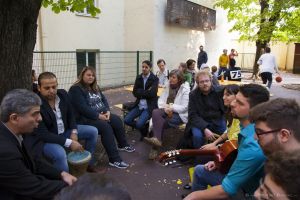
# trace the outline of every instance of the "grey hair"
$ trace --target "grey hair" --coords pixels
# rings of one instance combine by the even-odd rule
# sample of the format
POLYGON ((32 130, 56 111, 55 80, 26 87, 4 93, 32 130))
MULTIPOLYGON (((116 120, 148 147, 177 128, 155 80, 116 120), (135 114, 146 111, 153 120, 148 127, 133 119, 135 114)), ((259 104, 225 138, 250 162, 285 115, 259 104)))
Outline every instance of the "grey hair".
POLYGON ((14 89, 6 94, 1 103, 0 108, 0 115, 1 121, 5 123, 9 121, 9 116, 14 113, 22 115, 28 112, 35 106, 40 106, 41 104, 41 100, 39 96, 33 92, 25 89, 14 89))

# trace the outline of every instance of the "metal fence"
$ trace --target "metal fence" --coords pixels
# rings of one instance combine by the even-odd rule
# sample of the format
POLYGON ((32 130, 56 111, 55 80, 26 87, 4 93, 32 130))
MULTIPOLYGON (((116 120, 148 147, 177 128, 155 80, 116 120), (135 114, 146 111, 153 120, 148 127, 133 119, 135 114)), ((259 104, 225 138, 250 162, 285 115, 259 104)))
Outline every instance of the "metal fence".
POLYGON ((55 73, 58 79, 59 87, 68 90, 71 85, 77 80, 77 77, 83 67, 88 65, 95 67, 98 83, 101 88, 116 87, 135 83, 134 82, 136 75, 140 73, 141 62, 144 60, 148 60, 152 61, 152 51, 103 51, 91 50, 87 51, 84 50, 80 51, 60 51, 34 52, 33 57, 33 69, 35 69, 37 74, 39 74, 45 71, 49 71, 55 73))
POLYGON ((235 58, 236 60, 236 66, 241 67, 242 71, 246 71, 251 72, 253 71, 253 66, 255 59, 255 53, 239 53, 237 57, 235 58))

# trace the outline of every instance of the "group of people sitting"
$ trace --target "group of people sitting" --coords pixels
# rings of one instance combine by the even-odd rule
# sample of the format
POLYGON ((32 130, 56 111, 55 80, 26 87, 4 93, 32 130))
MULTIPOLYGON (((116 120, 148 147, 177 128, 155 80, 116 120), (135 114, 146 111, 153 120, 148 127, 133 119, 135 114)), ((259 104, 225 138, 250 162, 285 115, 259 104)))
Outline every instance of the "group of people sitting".
POLYGON ((158 148, 162 146, 162 140, 164 129, 168 127, 176 127, 183 123, 187 124, 184 132, 185 148, 219 149, 218 146, 227 140, 238 140, 238 151, 237 156, 228 173, 223 174, 218 171, 218 163, 211 161, 204 165, 198 165, 195 169, 192 188, 194 192, 187 196, 185 200, 208 199, 254 199, 254 191, 257 199, 299 199, 299 192, 295 188, 299 183, 300 179, 295 180, 291 179, 285 181, 286 186, 280 182, 280 178, 286 176, 290 178, 296 173, 299 164, 287 164, 278 169, 281 174, 276 174, 274 167, 279 167, 275 163, 286 156, 290 159, 299 162, 300 140, 297 126, 300 122, 300 106, 295 100, 278 98, 270 101, 270 95, 266 87, 256 84, 217 86, 212 84, 212 74, 206 70, 201 70, 194 75, 195 87, 191 90, 190 85, 185 80, 182 71, 176 70, 169 72, 169 81, 164 85, 165 89, 158 98, 157 94, 158 86, 162 85, 151 71, 151 63, 143 61, 143 73, 137 77, 134 87, 133 94, 137 99, 132 109, 125 117, 124 122, 129 125, 139 129, 144 126, 147 120, 151 118, 153 126, 147 134, 141 131, 145 141, 153 146, 149 156, 150 160, 157 156, 158 148), (287 173, 283 170, 289 167, 293 170, 287 173), (268 176, 264 176, 264 167, 266 163, 266 172, 268 176), (207 140, 214 141, 206 145, 207 140), (293 189, 286 189, 291 184, 293 189), (207 190, 208 185, 212 187, 207 190), (268 187, 273 188, 268 191, 268 187), (157 107, 154 106, 157 101, 157 107))
MULTIPOLYGON (((201 70, 194 75, 194 81, 195 85, 191 86, 185 77, 183 70, 177 69, 168 72, 155 75, 151 72, 152 66, 151 61, 142 61, 142 73, 136 77, 133 92, 136 100, 125 117, 124 123, 139 130, 144 141, 153 145, 148 157, 153 160, 157 155, 162 143, 164 130, 169 127, 177 128, 181 124, 186 124, 184 138, 186 147, 192 148, 215 149, 226 140, 238 140, 238 150, 237 157, 226 175, 219 172, 217 163, 211 161, 204 165, 198 165, 195 169, 193 183, 193 192, 185 198, 186 200, 199 199, 251 199, 256 189, 255 196, 259 199, 299 199, 299 192, 296 187, 300 184, 298 175, 300 142, 298 127, 300 123, 300 107, 295 100, 281 98, 269 101, 269 91, 264 87, 256 84, 219 86, 213 84, 212 73, 205 69, 201 70), (162 94, 158 97, 158 87, 164 87, 162 94), (146 127, 148 120, 152 121, 152 127, 146 127), (163 76, 169 80, 162 83, 163 76), (264 177, 264 164, 267 174, 264 177), (207 140, 214 141, 206 145, 207 140), (212 187, 207 190, 208 184, 212 187)), ((87 172, 101 172, 99 168, 95 167, 95 159, 94 155, 98 134, 109 158, 109 165, 123 169, 129 166, 119 155, 119 151, 134 152, 134 148, 127 142, 123 122, 120 117, 110 112, 108 101, 101 91, 97 83, 95 69, 91 67, 84 67, 80 74, 78 79, 71 87, 68 92, 57 88, 58 84, 55 74, 48 72, 44 72, 39 75, 37 87, 38 95, 25 89, 16 89, 8 92, 1 102, 0 111, 1 122, 0 129, 0 196, 6 199, 50 199, 63 188, 76 182, 77 178, 68 173, 69 169, 67 161, 66 148, 75 151, 88 150, 92 155, 87 172), (78 141, 85 140, 84 147, 78 141)), ((158 64, 166 64, 162 59, 158 64)))
MULTIPOLYGON (((182 124, 186 124, 185 134, 193 137, 191 148, 198 148, 204 145, 206 139, 213 140, 215 136, 213 133, 222 134, 227 130, 225 115, 228 115, 226 107, 229 107, 229 102, 224 105, 223 98, 223 93, 224 87, 220 86, 216 77, 214 77, 209 68, 200 69, 196 74, 195 67, 196 62, 190 58, 186 63, 180 63, 179 68, 169 72, 165 67, 166 63, 162 58, 157 61, 159 69, 155 76, 151 71, 152 66, 149 61, 142 62, 142 74, 136 78, 133 90, 133 94, 136 98, 135 103, 129 108, 129 112, 124 119, 124 123, 129 126, 135 128, 141 132, 141 139, 153 146, 149 154, 149 159, 155 159, 158 154, 158 150, 162 145, 163 134, 165 129, 170 127, 177 128, 182 124), (157 92, 159 87, 163 87, 163 91, 158 98, 157 92)), ((225 95, 237 93, 238 87, 234 85, 228 86, 225 90, 225 95)), ((238 126, 237 121, 231 120, 228 125, 234 124, 234 126, 238 126)), ((240 131, 237 127, 235 132, 240 131)))

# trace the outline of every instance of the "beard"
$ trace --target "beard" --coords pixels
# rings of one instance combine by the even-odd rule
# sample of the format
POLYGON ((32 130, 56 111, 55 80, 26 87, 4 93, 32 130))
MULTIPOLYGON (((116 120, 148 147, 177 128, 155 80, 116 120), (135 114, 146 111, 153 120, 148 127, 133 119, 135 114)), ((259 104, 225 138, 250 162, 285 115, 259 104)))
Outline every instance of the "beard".
POLYGON ((282 149, 282 147, 281 147, 279 142, 276 136, 274 136, 274 138, 263 146, 261 144, 262 149, 264 153, 267 157, 274 153, 276 151, 281 151, 282 149))

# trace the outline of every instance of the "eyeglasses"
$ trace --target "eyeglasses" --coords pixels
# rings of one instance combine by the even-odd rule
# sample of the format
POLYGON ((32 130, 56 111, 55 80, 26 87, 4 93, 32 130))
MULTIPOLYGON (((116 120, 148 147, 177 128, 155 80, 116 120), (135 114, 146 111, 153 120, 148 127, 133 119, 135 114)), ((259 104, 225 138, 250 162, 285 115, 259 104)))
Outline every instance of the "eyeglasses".
POLYGON ((268 131, 263 131, 259 129, 256 129, 255 127, 255 132, 257 136, 258 136, 271 133, 277 132, 281 130, 282 129, 276 129, 268 131))

